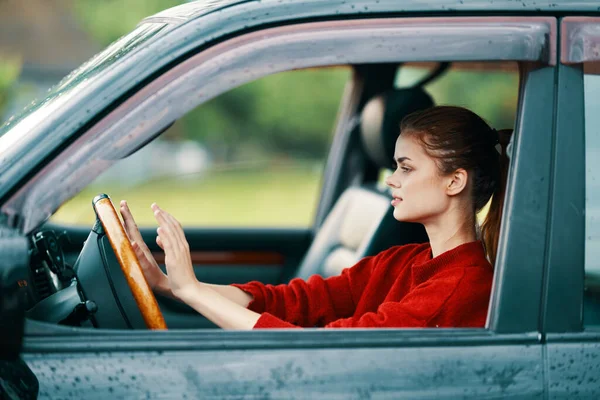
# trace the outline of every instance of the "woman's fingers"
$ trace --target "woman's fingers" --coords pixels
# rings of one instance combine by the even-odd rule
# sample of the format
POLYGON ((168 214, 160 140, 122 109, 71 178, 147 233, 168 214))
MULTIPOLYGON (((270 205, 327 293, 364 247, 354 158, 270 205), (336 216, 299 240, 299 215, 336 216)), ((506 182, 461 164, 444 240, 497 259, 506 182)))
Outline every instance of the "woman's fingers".
POLYGON ((137 258, 140 263, 140 264, 145 265, 152 266, 153 264, 154 258, 149 258, 145 251, 139 246, 138 242, 132 242, 132 246, 137 258))
POLYGON ((129 237, 130 241, 138 241, 141 239, 141 235, 126 201, 122 200, 120 203, 120 211, 123 218, 124 223, 126 232, 129 237))
POLYGON ((193 269, 190 256, 189 247, 181 226, 177 220, 167 212, 163 210, 154 203, 152 207, 156 219, 159 224, 157 231, 158 235, 156 241, 164 249, 165 255, 165 261, 169 283, 172 292, 176 297, 190 285, 197 281, 193 269))
POLYGON ((174 247, 173 242, 173 240, 168 232, 168 229, 166 229, 162 226, 159 226, 159 228, 157 228, 157 237, 156 241, 166 254, 174 247))
POLYGON ((131 212, 125 200, 121 200, 120 205, 120 209, 121 215, 123 218, 124 223, 126 226, 126 228, 132 227, 132 225, 136 225, 131 212))
POLYGON ((165 217, 169 220, 171 228, 172 228, 174 236, 175 236, 180 244, 185 244, 187 243, 183 230, 180 223, 170 214, 164 210, 160 210, 165 213, 165 217))
POLYGON ((142 250, 137 242, 133 242, 132 245, 135 254, 138 259, 143 270, 147 271, 153 266, 151 262, 148 258, 144 251, 142 250))
POLYGON ((146 256, 146 255, 140 247, 137 242, 132 242, 132 246, 135 254, 138 259, 139 263, 143 265, 148 263, 149 262, 146 256))
POLYGON ((163 246, 162 248, 166 251, 166 248, 173 247, 176 243, 176 237, 173 233, 173 230, 171 226, 171 222, 167 218, 164 212, 159 209, 153 204, 152 208, 154 211, 154 215, 159 225, 157 232, 163 246))
POLYGON ((132 242, 132 246, 134 251, 136 255, 140 261, 146 261, 146 256, 145 254, 137 242, 132 242))
POLYGON ((122 200, 120 203, 120 210, 124 221, 124 225, 127 235, 131 242, 137 242, 140 249, 144 254, 149 263, 157 265, 151 252, 147 245, 145 243, 142 237, 138 227, 134 219, 126 201, 122 200))
POLYGON ((188 265, 191 269, 191 262, 188 244, 182 229, 178 221, 167 212, 161 209, 154 203, 152 207, 155 217, 159 224, 157 242, 157 244, 161 245, 165 253, 166 260, 169 259, 167 263, 167 269, 178 268, 188 265))
POLYGON ((169 245, 176 245, 179 240, 179 236, 176 227, 173 222, 168 213, 161 209, 154 203, 152 207, 155 217, 159 223, 159 228, 163 233, 164 237, 169 243, 162 243, 169 245))
POLYGON ((155 203, 153 205, 153 209, 157 212, 164 216, 164 217, 167 222, 172 234, 173 234, 173 238, 177 240, 177 243, 182 245, 187 246, 187 241, 181 225, 177 219, 169 213, 162 209, 155 203))
POLYGON ((161 281, 168 279, 160 269, 153 258, 149 259, 146 253, 141 248, 137 242, 133 242, 132 246, 142 268, 142 271, 146 280, 152 289, 154 289, 161 285, 161 281))

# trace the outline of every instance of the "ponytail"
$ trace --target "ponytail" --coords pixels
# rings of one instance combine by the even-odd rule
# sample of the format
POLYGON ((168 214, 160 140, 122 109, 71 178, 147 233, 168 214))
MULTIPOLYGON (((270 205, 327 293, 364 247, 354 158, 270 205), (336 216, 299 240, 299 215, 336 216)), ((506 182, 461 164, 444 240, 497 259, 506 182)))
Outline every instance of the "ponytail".
POLYGON ((495 266, 502 214, 505 196, 508 172, 509 160, 507 153, 507 148, 513 131, 512 129, 498 130, 498 137, 501 148, 501 153, 499 157, 500 171, 500 179, 499 184, 493 194, 491 203, 487 214, 481 226, 481 235, 490 263, 495 266))

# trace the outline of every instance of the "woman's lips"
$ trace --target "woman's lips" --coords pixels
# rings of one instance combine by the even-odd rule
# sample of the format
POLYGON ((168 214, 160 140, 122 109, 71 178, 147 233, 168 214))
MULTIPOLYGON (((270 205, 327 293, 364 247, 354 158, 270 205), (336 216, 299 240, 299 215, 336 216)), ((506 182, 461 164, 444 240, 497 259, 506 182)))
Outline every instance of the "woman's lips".
POLYGON ((398 205, 402 200, 401 198, 397 198, 395 196, 391 202, 391 205, 394 207, 398 205))

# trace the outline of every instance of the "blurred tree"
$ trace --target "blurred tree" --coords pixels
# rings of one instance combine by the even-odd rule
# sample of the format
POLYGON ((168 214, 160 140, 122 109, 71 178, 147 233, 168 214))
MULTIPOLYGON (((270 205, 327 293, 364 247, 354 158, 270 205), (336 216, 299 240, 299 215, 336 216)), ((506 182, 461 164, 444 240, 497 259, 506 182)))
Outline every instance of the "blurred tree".
POLYGON ((21 68, 21 61, 17 58, 6 57, 0 56, 0 116, 3 115, 4 109, 8 102, 14 84, 19 76, 21 68))
MULTIPOLYGON (((513 71, 503 70, 498 71, 481 69, 484 65, 479 65, 480 70, 473 65, 473 69, 464 70, 460 68, 448 70, 445 74, 426 85, 426 89, 433 97, 436 104, 441 105, 447 104, 465 107, 475 112, 497 129, 510 128, 514 126, 518 96, 519 75, 516 73, 517 67, 515 62, 513 71)), ((411 66, 405 66, 398 75, 396 81, 396 87, 410 87, 430 73, 430 69, 411 66)))
POLYGON ((494 127, 498 129, 513 128, 515 123, 519 78, 517 73, 484 71, 450 71, 447 76, 428 85, 428 89, 434 96, 438 104, 449 104, 461 106, 468 108, 481 116, 494 127))
POLYGON ((82 27, 92 35, 102 46, 106 46, 133 29, 143 18, 186 2, 183 0, 129 0, 125 1, 119 0, 72 0, 72 6, 76 17, 81 21, 82 27))
POLYGON ((344 86, 350 76, 350 68, 299 70, 271 75, 232 90, 200 106, 181 119, 179 126, 189 137, 200 141, 222 159, 230 161, 255 156, 259 153, 282 154, 293 154, 298 157, 322 159, 329 146, 332 131, 344 86), (243 147, 244 155, 235 151, 243 147))
POLYGON ((268 135, 269 143, 275 148, 283 148, 289 151, 294 149, 298 152, 315 155, 320 158, 324 156, 323 152, 328 149, 331 136, 344 87, 351 75, 350 68, 332 68, 320 70, 315 69, 279 74, 259 81, 261 95, 257 100, 256 107, 260 110, 269 112, 260 112, 255 115, 257 126, 268 135))

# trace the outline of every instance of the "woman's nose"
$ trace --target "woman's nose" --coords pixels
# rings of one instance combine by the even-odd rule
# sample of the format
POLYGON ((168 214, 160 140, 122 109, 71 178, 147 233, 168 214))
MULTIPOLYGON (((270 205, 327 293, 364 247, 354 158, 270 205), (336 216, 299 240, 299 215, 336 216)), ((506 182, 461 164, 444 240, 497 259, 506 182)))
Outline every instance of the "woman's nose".
POLYGON ((400 186, 399 182, 397 182, 394 178, 395 174, 393 174, 385 178, 385 184, 391 187, 395 188, 399 188, 400 186))

